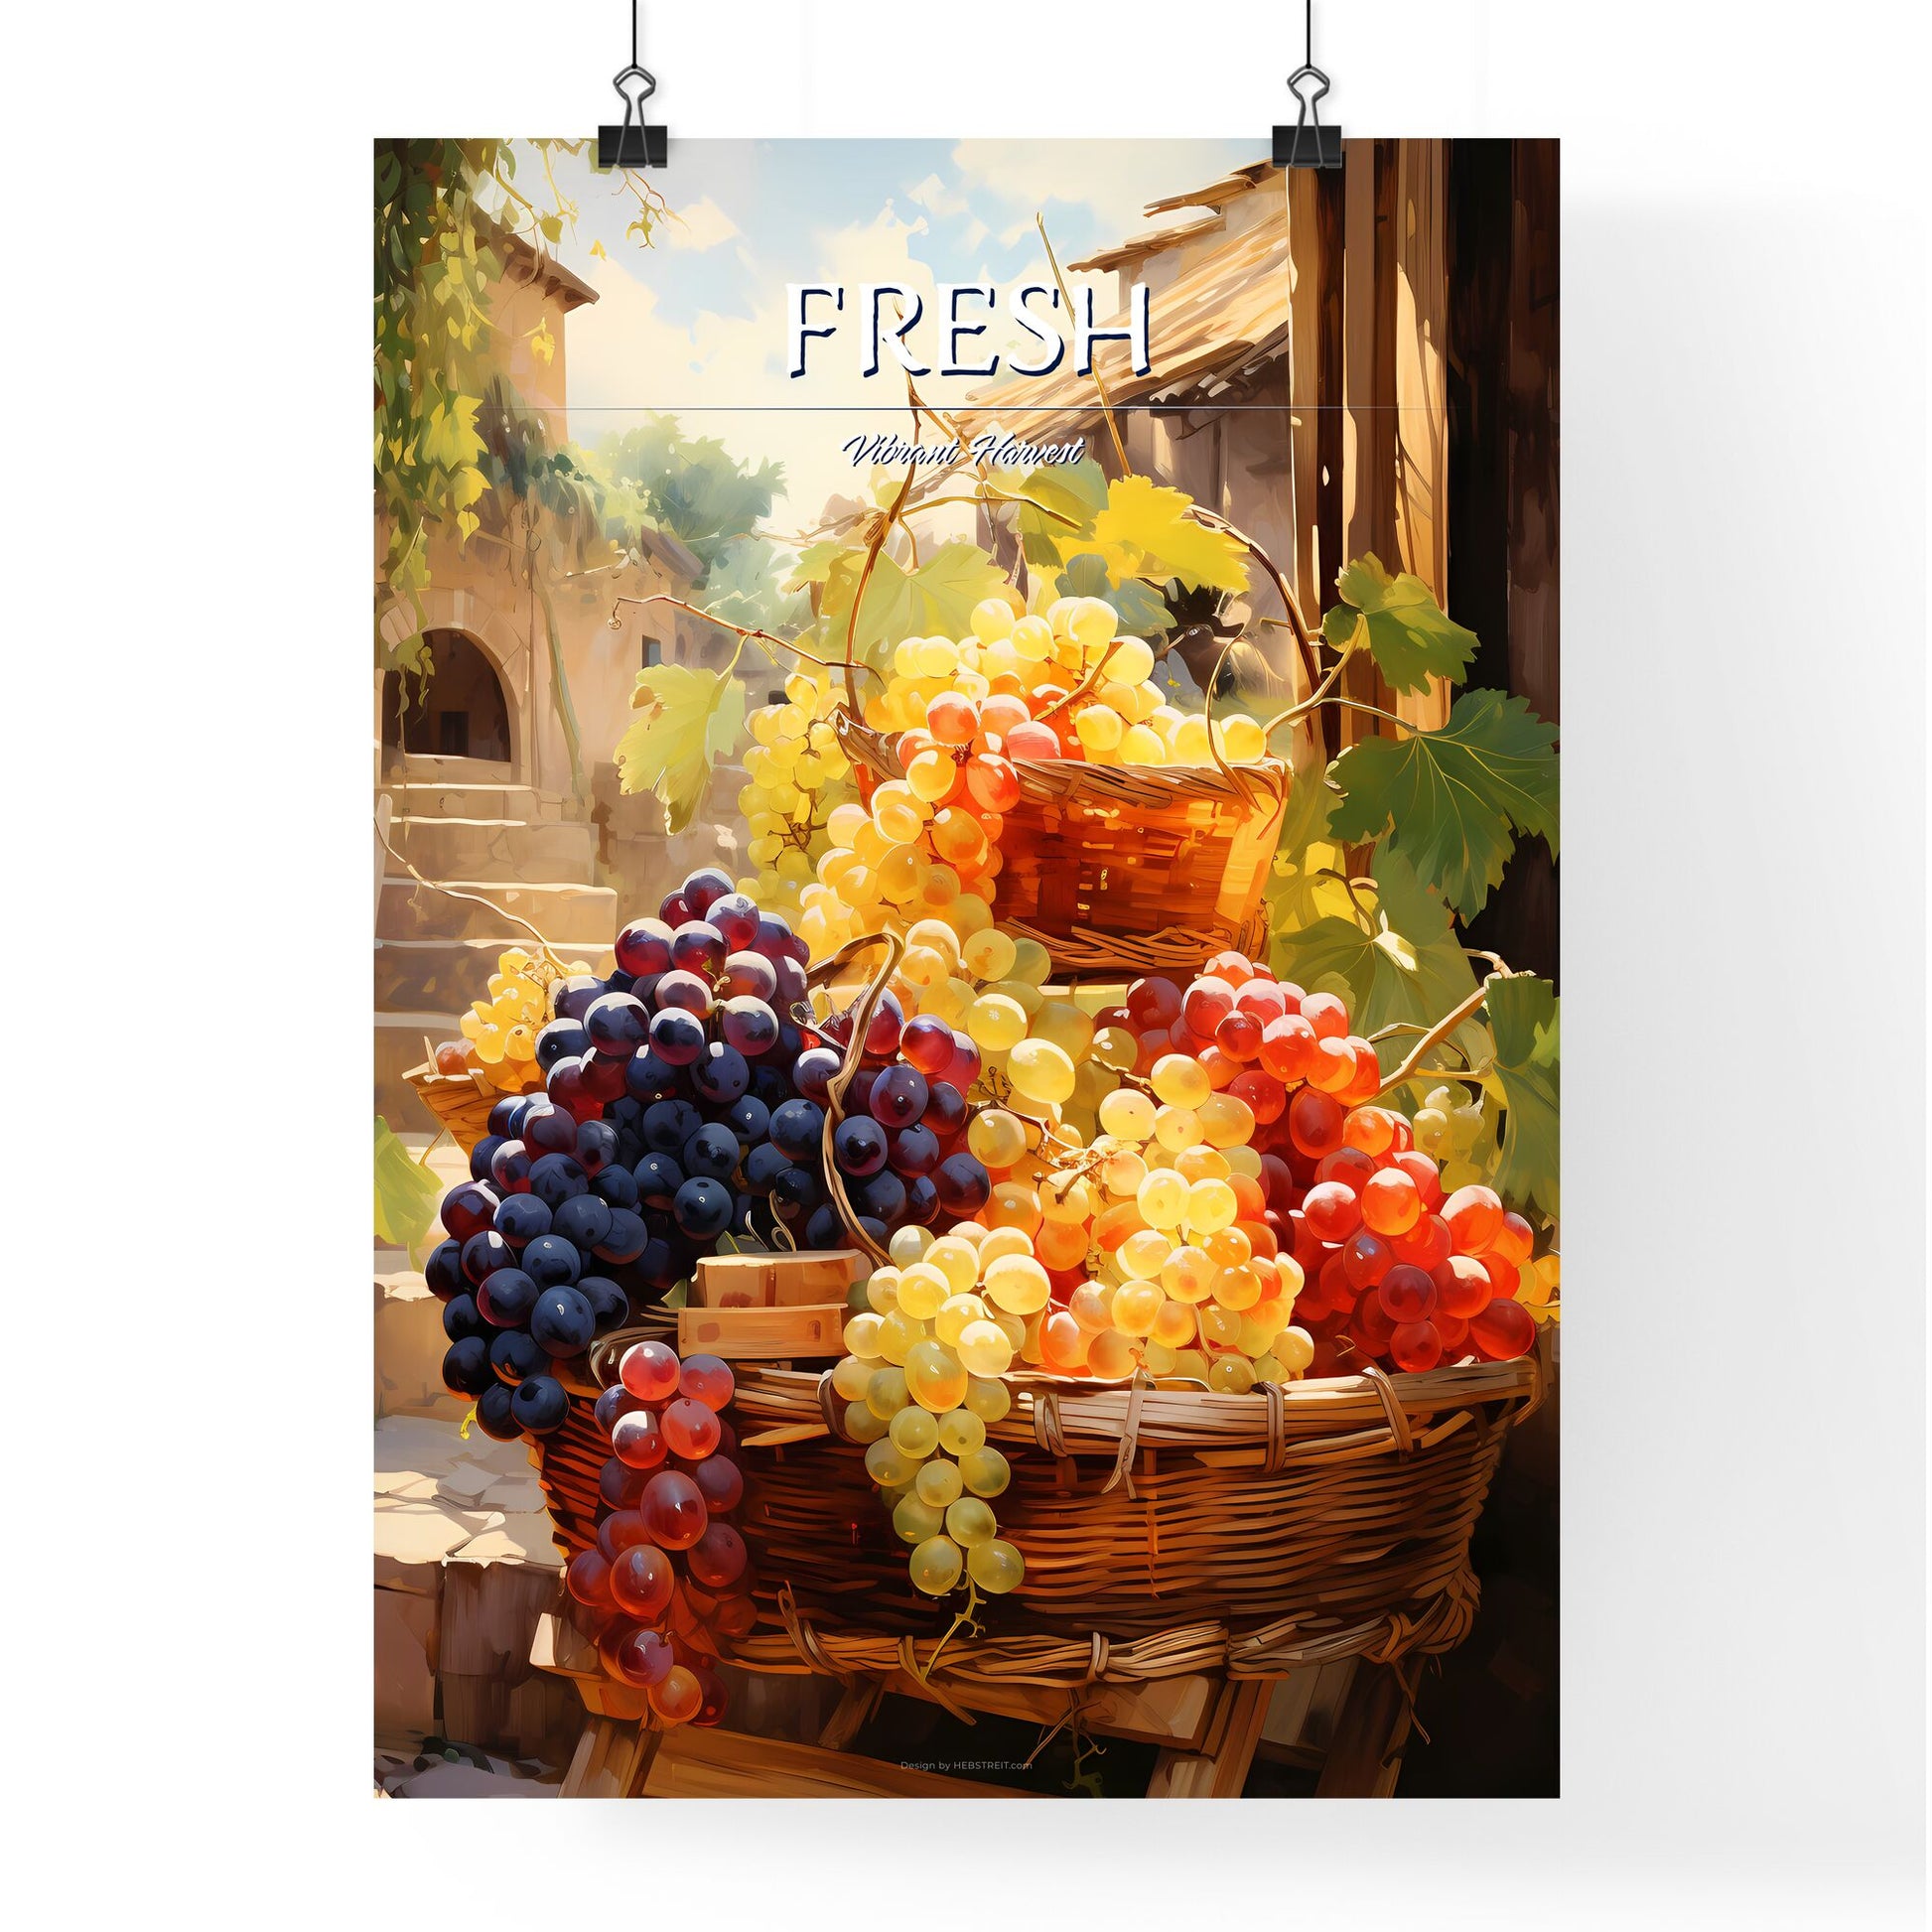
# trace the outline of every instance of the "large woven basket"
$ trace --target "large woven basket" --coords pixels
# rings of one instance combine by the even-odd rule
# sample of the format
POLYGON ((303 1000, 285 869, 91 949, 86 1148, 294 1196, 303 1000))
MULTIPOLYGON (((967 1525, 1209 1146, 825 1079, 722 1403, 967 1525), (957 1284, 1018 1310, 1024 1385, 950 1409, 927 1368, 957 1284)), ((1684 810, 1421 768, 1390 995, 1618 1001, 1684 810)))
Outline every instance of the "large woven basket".
MULTIPOLYGON (((1013 1411, 988 1434, 1011 1457, 1013 1484, 996 1502, 1002 1532, 1026 1557, 1026 1580, 1011 1595, 978 1605, 976 1634, 947 1638, 945 1610, 917 1594, 859 1447, 838 1438, 828 1376, 740 1364, 734 1409, 749 1496, 738 1520, 756 1561, 760 1624, 733 1653, 741 1666, 770 1671, 885 1672, 906 1667, 958 1678, 1075 1687, 1213 1671, 1265 1677, 1356 1654, 1380 1661, 1449 1650, 1468 1632, 1478 1597, 1468 1545, 1510 1428, 1542 1400, 1544 1371, 1535 1357, 1390 1377, 1378 1371, 1232 1396, 1185 1388, 1095 1387, 1040 1379, 1017 1382, 1013 1411)), ((573 1401, 570 1422, 535 1452, 561 1548, 572 1554, 595 1539, 598 1477, 609 1451, 584 1401, 573 1401)), ((621 1349, 600 1345, 597 1380, 609 1380, 621 1349)))
MULTIPOLYGON (((1241 766, 1102 766, 1078 760, 1015 760, 1022 798, 1004 817, 993 909, 998 924, 1046 946, 1056 974, 1132 976, 1163 971, 1190 977, 1213 952, 1233 946, 1253 956, 1268 940, 1269 923, 1262 896, 1288 800, 1289 772, 1282 760, 1271 759, 1241 766)), ((842 747, 871 783, 904 775, 892 742, 843 708, 832 719, 842 747)))

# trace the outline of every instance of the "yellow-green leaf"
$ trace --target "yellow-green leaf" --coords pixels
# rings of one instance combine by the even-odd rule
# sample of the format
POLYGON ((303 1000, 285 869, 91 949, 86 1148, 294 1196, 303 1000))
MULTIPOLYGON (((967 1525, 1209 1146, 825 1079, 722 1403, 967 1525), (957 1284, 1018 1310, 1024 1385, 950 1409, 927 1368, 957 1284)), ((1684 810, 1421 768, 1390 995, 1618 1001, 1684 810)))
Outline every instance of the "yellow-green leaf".
POLYGON ((639 713, 615 750, 623 792, 654 791, 665 807, 667 828, 675 833, 689 826, 703 797, 713 766, 734 749, 746 714, 744 688, 733 675, 690 667, 658 665, 639 672, 630 702, 639 713))
POLYGON ((382 1116, 374 1121, 374 1231, 377 1239, 388 1245, 404 1247, 414 1256, 434 1220, 442 1189, 436 1174, 413 1159, 382 1116))
POLYGON ((1092 542, 1072 541, 1063 554, 1098 547, 1116 577, 1143 576, 1158 582, 1175 577, 1185 586, 1242 592, 1249 586, 1243 547, 1223 532, 1207 528, 1188 514, 1193 502, 1180 490, 1159 485, 1147 477, 1129 476, 1115 480, 1109 488, 1107 504, 1094 518, 1092 542))

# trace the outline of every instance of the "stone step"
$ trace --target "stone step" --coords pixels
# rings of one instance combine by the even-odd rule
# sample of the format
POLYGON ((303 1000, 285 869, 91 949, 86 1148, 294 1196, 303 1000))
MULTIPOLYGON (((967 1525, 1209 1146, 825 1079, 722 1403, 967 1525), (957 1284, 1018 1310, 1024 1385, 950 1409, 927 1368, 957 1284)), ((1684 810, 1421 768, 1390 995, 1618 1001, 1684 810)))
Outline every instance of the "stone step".
POLYGON ((533 822, 565 819, 570 816, 563 800, 527 785, 512 783, 457 783, 438 780, 395 780, 379 787, 391 796, 396 814, 415 817, 503 818, 533 822))
POLYGON ((507 761, 422 754, 398 754, 394 747, 384 747, 380 768, 383 789, 393 782, 419 782, 455 785, 515 785, 518 781, 514 767, 507 761))
MULTIPOLYGON (((487 981, 496 970, 497 955, 513 944, 532 949, 528 936, 511 930, 499 935, 462 939, 377 939, 374 951, 374 993, 377 1012, 460 1012, 475 1000, 487 998, 487 981)), ((582 958, 598 973, 608 973, 615 964, 609 944, 559 947, 568 964, 582 958)))
POLYGON ((609 888, 566 882, 510 882, 455 878, 441 882, 473 897, 455 898, 422 886, 405 874, 383 878, 375 929, 379 938, 501 938, 527 943, 528 935, 499 915, 506 910, 528 920, 554 946, 565 952, 592 944, 608 946, 616 936, 618 895, 609 888))
POLYGON ((431 880, 484 878, 537 883, 595 883, 596 839, 591 825, 581 822, 536 822, 514 817, 409 816, 393 817, 388 834, 391 849, 431 880))

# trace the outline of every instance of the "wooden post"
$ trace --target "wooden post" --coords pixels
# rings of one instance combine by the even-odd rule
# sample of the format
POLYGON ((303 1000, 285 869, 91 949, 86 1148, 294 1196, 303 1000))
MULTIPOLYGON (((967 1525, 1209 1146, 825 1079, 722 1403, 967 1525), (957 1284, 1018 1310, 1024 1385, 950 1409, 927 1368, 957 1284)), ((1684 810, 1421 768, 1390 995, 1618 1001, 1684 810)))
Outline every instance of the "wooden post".
MULTIPOLYGON (((1448 524, 1444 500, 1447 473, 1446 375, 1444 345, 1448 307, 1445 157, 1441 140, 1398 141, 1394 312, 1397 558, 1383 561, 1420 578, 1441 604, 1447 595, 1448 524)), ((1432 729, 1447 723, 1451 699, 1448 680, 1433 678, 1427 691, 1397 696, 1391 708, 1419 728, 1432 729)))
MULTIPOLYGON (((1372 552, 1392 569, 1399 558, 1395 486, 1397 456, 1395 355, 1395 283, 1398 142, 1344 141, 1345 237, 1344 334, 1343 544, 1341 562, 1372 552)), ((1366 657, 1357 657, 1343 674, 1342 692, 1357 701, 1389 708, 1391 695, 1366 657)), ((1361 713, 1344 711, 1339 717, 1339 742, 1343 748, 1373 734, 1376 722, 1361 713)))
POLYGON ((1403 1681, 1395 1666, 1379 1665, 1358 1669, 1336 1719, 1335 1730, 1316 1787, 1317 1797, 1392 1797, 1400 1770, 1400 1756, 1412 1725, 1412 1706, 1403 1681))

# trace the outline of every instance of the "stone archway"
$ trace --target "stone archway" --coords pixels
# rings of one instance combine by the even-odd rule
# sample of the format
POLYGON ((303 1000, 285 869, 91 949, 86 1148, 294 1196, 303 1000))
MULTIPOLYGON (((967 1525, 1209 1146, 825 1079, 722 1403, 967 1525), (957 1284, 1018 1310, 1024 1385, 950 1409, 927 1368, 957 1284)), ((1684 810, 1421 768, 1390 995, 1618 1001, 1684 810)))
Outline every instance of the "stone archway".
POLYGON ((386 753, 468 759, 512 766, 517 762, 508 694, 492 660, 476 639, 460 629, 430 629, 426 634, 430 675, 426 683, 391 672, 384 676, 382 699, 382 740, 386 753))
MULTIPOLYGON (((506 611, 502 597, 440 582, 425 589, 410 607, 395 606, 383 622, 383 633, 395 645, 419 623, 426 635, 457 631, 487 660, 508 715, 507 757, 509 782, 523 784, 540 783, 537 749, 532 740, 532 658, 523 630, 506 611)), ((380 711, 376 730, 383 766, 399 756, 394 695, 388 676, 379 676, 376 700, 380 711)))

